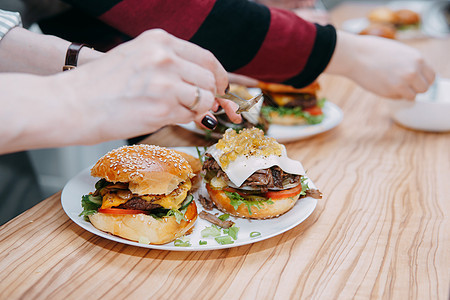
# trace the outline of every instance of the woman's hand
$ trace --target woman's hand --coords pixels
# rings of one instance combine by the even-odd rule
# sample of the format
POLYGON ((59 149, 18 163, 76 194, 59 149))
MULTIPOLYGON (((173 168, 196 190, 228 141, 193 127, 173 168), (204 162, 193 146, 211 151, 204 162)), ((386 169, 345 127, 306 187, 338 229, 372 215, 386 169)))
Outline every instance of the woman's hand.
POLYGON ((434 80, 436 74, 426 62, 420 51, 396 41, 372 36, 357 36, 343 32, 338 32, 338 38, 335 52, 329 65, 326 71, 333 74, 343 75, 351 79, 364 88, 381 96, 396 99, 406 99, 413 100, 417 93, 425 92, 430 86, 434 80))
POLYGON ((228 84, 227 73, 211 53, 191 43, 179 39, 161 30, 150 30, 131 41, 115 48, 96 61, 80 67, 71 74, 62 74, 61 78, 72 74, 76 79, 68 79, 75 95, 74 103, 83 118, 94 118, 99 129, 91 139, 96 142, 113 138, 122 138, 149 133, 169 124, 186 123, 195 120, 204 125, 215 125, 215 119, 209 111, 216 111, 220 105, 226 110, 232 120, 239 122, 241 117, 235 114, 236 107, 232 102, 215 98, 215 94, 223 94, 228 84), (205 115, 210 116, 214 121, 205 123, 205 115))

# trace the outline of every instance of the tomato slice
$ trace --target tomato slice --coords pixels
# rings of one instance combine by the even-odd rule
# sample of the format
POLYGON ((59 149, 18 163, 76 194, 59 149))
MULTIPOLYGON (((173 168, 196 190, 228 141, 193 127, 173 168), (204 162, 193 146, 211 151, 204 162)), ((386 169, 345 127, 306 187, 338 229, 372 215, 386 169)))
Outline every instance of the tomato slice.
POLYGON ((187 208, 187 209, 184 216, 188 221, 189 223, 193 221, 197 216, 197 207, 195 201, 192 201, 187 208))
POLYGON ((263 196, 265 197, 273 199, 286 198, 292 197, 298 195, 302 190, 302 186, 300 183, 299 185, 293 188, 284 190, 276 191, 269 191, 263 196))
POLYGON ((147 212, 143 210, 133 210, 129 209, 111 208, 106 208, 104 209, 99 209, 98 211, 99 213, 110 214, 146 214, 147 212))
POLYGON ((307 112, 311 115, 314 115, 315 116, 323 114, 322 109, 318 106, 314 106, 309 108, 304 108, 303 111, 307 112))

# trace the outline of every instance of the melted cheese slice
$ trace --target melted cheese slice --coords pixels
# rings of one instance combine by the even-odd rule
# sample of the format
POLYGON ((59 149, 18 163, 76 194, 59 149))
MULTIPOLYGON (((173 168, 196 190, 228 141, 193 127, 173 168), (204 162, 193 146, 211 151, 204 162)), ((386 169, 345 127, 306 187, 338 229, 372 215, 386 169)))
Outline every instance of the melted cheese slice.
POLYGON ((276 95, 272 95, 272 98, 276 104, 280 106, 284 106, 290 102, 296 97, 291 95, 285 94, 274 94, 276 95))
POLYGON ((237 156, 236 160, 229 162, 225 169, 220 160, 220 156, 225 153, 220 149, 216 148, 216 145, 212 145, 206 152, 212 155, 213 157, 218 163, 222 169, 227 175, 230 180, 235 186, 240 187, 245 181, 249 177, 257 170, 266 169, 275 166, 279 166, 284 172, 297 175, 306 175, 302 165, 299 161, 293 160, 287 157, 286 149, 284 145, 282 145, 282 152, 281 156, 274 155, 264 156, 252 156, 248 157, 244 155, 237 156))
MULTIPOLYGON (((192 185, 190 180, 188 179, 179 185, 178 188, 173 191, 167 195, 144 195, 139 197, 142 199, 155 204, 158 204, 164 208, 169 209, 178 209, 186 197, 192 185)), ((102 204, 101 208, 104 209, 118 206, 128 201, 119 197, 114 193, 107 192, 103 195, 102 204)))
POLYGON ((184 201, 192 185, 190 180, 188 178, 186 181, 179 185, 179 187, 167 195, 147 195, 141 196, 141 198, 152 203, 161 205, 163 208, 170 209, 178 209, 183 201, 184 201))
POLYGON ((128 201, 128 200, 118 197, 116 193, 112 193, 108 192, 104 194, 102 200, 102 204, 101 209, 107 209, 109 208, 118 206, 128 201))

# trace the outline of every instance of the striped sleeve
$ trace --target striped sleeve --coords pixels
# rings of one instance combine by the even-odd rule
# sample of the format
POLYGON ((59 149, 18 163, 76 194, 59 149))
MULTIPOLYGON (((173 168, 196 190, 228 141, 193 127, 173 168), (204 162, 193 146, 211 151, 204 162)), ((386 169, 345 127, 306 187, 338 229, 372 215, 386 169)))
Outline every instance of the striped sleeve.
POLYGON ((228 71, 252 77, 263 81, 288 83, 296 87, 302 87, 312 82, 327 66, 334 51, 336 40, 336 31, 332 25, 322 26, 305 21, 290 11, 267 7, 257 3, 243 0, 100 0, 93 2, 89 0, 65 0, 75 6, 90 13, 111 26, 131 36, 136 36, 148 29, 161 28, 178 37, 192 42, 211 51, 228 71))
POLYGON ((17 26, 22 26, 22 23, 21 18, 19 13, 6 11, 0 9, 0 40, 13 28, 17 26))

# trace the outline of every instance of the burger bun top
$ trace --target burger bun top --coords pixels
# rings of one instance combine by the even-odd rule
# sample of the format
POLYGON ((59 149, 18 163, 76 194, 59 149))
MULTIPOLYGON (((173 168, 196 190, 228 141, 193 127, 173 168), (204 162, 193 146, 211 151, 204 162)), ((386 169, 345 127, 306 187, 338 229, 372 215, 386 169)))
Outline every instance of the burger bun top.
POLYGON ((418 24, 420 21, 420 17, 418 13, 414 11, 407 9, 403 9, 396 11, 397 20, 397 24, 402 25, 411 25, 418 24))
POLYGON ((152 194, 157 195, 170 193, 177 188, 179 184, 191 178, 195 175, 190 165, 185 158, 173 150, 167 148, 151 145, 143 145, 124 146, 111 151, 98 160, 91 170, 91 176, 96 177, 103 178, 110 182, 116 183, 117 182, 129 183, 129 188, 132 193, 140 195, 152 194))
POLYGON ((302 88, 294 88, 293 86, 276 83, 259 82, 258 87, 262 89, 264 91, 266 91, 274 93, 299 93, 304 94, 302 93, 312 94, 314 95, 320 88, 319 82, 315 81, 309 85, 302 88))
POLYGON ((396 13, 392 10, 390 8, 384 7, 381 7, 371 10, 367 17, 372 22, 377 23, 381 23, 396 24, 398 19, 396 13))

